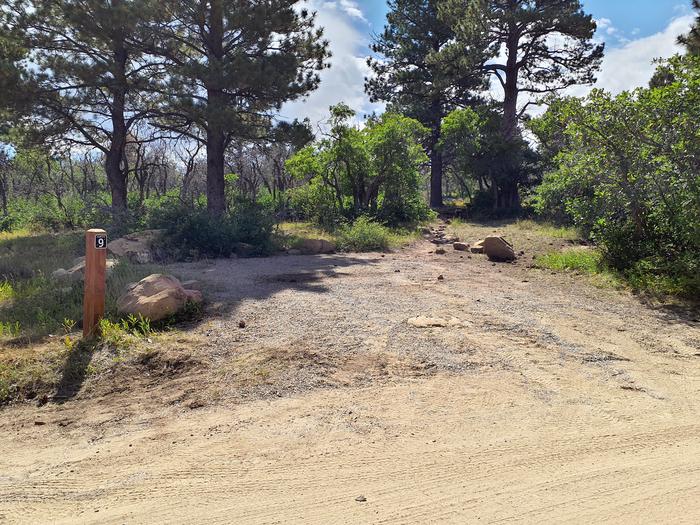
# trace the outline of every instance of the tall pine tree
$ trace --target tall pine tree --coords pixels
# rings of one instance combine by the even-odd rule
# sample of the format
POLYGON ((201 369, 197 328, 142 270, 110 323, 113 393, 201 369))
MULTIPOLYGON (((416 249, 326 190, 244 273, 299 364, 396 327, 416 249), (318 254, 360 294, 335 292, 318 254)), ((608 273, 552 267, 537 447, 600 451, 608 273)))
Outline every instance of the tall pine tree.
POLYGON ((205 144, 207 156, 207 199, 209 212, 217 216, 226 210, 224 179, 225 150, 234 138, 255 138, 268 133, 272 115, 284 102, 301 97, 317 87, 319 83, 318 71, 326 67, 327 43, 322 40, 322 30, 314 27, 315 16, 304 9, 297 9, 298 0, 208 0, 186 1, 169 0, 161 5, 166 20, 158 28, 162 45, 152 50, 165 60, 169 79, 163 98, 158 125, 205 144))
MULTIPOLYGON (((591 16, 584 13, 580 0, 473 0, 467 3, 462 0, 445 0, 441 14, 454 30, 457 38, 456 46, 464 48, 486 48, 487 59, 482 64, 482 70, 495 78, 503 90, 504 97, 502 105, 503 120, 502 127, 503 140, 516 140, 519 134, 518 123, 533 97, 559 91, 574 85, 593 83, 602 59, 604 46, 592 41, 597 26, 591 16), (529 95, 528 100, 522 105, 521 95, 529 95)), ((513 173, 509 184, 502 186, 496 197, 496 208, 505 209, 519 207, 518 180, 521 174, 513 173)))
POLYGON ((389 102, 391 108, 416 119, 431 130, 428 146, 431 168, 430 203, 432 208, 443 206, 442 184, 443 172, 442 155, 439 148, 441 124, 443 117, 456 108, 467 104, 474 99, 474 92, 483 88, 484 84, 475 66, 481 59, 478 49, 464 48, 458 51, 453 47, 448 54, 444 47, 456 37, 454 31, 440 19, 438 11, 439 0, 390 0, 386 26, 382 34, 376 37, 371 49, 379 56, 368 60, 375 76, 366 80, 366 90, 372 100, 389 102))
POLYGON ((144 98, 148 86, 154 81, 156 65, 149 61, 142 52, 145 22, 155 11, 157 2, 149 0, 23 0, 10 3, 8 11, 12 13, 11 26, 24 32, 32 67, 27 69, 31 77, 25 86, 32 99, 31 113, 25 123, 32 138, 44 141, 57 140, 96 148, 104 154, 106 175, 111 189, 113 210, 118 215, 127 209, 127 183, 128 169, 125 152, 129 130, 147 115, 148 109, 144 98))
POLYGON ((693 6, 698 12, 694 25, 689 34, 679 37, 679 43, 685 46, 689 54, 700 55, 700 0, 693 0, 693 6))

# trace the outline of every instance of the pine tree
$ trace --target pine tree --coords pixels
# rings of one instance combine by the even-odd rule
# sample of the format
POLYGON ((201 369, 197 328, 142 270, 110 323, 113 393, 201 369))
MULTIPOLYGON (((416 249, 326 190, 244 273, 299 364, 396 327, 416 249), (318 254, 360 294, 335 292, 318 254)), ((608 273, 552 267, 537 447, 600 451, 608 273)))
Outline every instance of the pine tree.
POLYGON ((0 133, 7 133, 16 114, 21 113, 28 103, 25 86, 27 72, 21 63, 26 59, 28 52, 21 30, 12 24, 12 18, 9 13, 0 10, 0 94, 0 133))
POLYGON ((209 212, 217 216, 226 210, 224 179, 225 150, 234 138, 257 138, 268 132, 273 114, 284 102, 302 97, 319 85, 318 71, 326 67, 327 43, 322 40, 322 30, 314 27, 315 16, 304 9, 296 10, 297 0, 214 0, 180 1, 172 0, 161 4, 166 21, 157 28, 163 45, 152 50, 165 60, 169 78, 157 124, 164 129, 180 133, 207 146, 207 200, 209 212))
MULTIPOLYGON (((593 83, 602 59, 604 46, 591 41, 597 27, 591 15, 584 14, 580 0, 473 0, 467 4, 462 0, 446 0, 441 14, 456 32, 458 46, 466 48, 487 48, 486 59, 482 65, 482 70, 496 78, 504 93, 502 130, 504 141, 516 140, 519 134, 518 123, 532 99, 519 106, 521 94, 538 96, 559 91, 574 85, 593 83)), ((514 172, 510 184, 502 188, 497 197, 496 208, 514 208, 520 205, 517 185, 519 174, 514 172)))
POLYGON ((685 46, 689 54, 700 55, 700 0, 693 0, 693 8, 698 11, 695 23, 689 34, 681 36, 678 40, 680 44, 685 46))
POLYGON ((430 203, 433 208, 443 206, 442 185, 443 167, 439 144, 442 118, 454 109, 469 103, 473 100, 474 92, 484 87, 483 82, 475 68, 481 58, 477 51, 453 48, 447 54, 444 46, 454 39, 455 35, 451 28, 440 19, 438 11, 440 0, 390 0, 386 26, 382 34, 376 37, 371 49, 380 56, 367 61, 375 76, 366 80, 366 90, 372 100, 389 102, 391 108, 415 119, 431 130, 428 148, 431 165, 430 203))
POLYGON ((154 14, 157 2, 149 0, 36 0, 14 2, 11 6, 13 28, 24 31, 32 63, 25 88, 32 98, 31 114, 24 124, 34 140, 64 142, 92 147, 102 152, 105 158, 105 170, 112 194, 112 206, 115 214, 122 214, 127 208, 127 183, 128 169, 125 152, 129 130, 147 115, 144 99, 147 85, 153 83, 155 65, 145 60, 142 49, 144 21, 154 14))

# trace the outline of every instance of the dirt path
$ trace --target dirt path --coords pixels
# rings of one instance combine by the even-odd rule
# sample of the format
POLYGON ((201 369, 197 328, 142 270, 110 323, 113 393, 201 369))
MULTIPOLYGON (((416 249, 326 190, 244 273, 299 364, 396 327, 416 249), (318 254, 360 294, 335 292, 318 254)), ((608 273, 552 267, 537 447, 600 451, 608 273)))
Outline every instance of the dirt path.
POLYGON ((576 278, 527 268, 525 263, 495 266, 480 257, 454 252, 438 257, 427 242, 398 253, 228 261, 175 267, 183 276, 202 280, 217 317, 198 327, 192 353, 198 365, 168 381, 139 382, 139 388, 105 397, 87 395, 64 405, 10 408, 0 415, 0 522, 176 523, 433 523, 553 522, 700 523, 700 324, 693 317, 644 306, 627 294, 596 289, 576 278))

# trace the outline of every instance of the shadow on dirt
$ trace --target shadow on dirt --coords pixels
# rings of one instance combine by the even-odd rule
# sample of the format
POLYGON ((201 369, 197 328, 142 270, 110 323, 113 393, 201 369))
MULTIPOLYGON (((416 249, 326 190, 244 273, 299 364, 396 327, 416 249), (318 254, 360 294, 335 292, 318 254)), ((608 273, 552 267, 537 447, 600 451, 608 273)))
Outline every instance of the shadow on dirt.
POLYGON ((79 393, 88 375, 90 363, 96 350, 95 344, 91 342, 85 342, 81 341, 72 348, 60 372, 60 380, 56 388, 56 392, 53 396, 53 400, 60 403, 71 399, 79 393))
POLYGON ((381 255, 368 255, 363 257, 344 255, 277 256, 252 259, 224 259, 187 264, 170 265, 167 269, 184 280, 199 280, 210 312, 213 308, 217 316, 231 316, 241 302, 247 300, 262 300, 286 290, 322 294, 328 291, 327 280, 345 277, 344 268, 359 265, 372 265, 381 261, 381 255))

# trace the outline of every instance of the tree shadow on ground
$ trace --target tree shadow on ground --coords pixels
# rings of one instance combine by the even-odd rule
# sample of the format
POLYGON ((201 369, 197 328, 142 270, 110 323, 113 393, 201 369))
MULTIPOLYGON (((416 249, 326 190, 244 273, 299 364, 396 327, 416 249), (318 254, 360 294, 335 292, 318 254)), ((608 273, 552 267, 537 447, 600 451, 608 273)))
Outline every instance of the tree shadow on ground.
MULTIPOLYGON (((293 256, 279 256, 249 259, 222 259, 170 265, 164 269, 184 281, 197 280, 201 285, 206 303, 202 313, 194 317, 177 317, 162 326, 177 326, 187 331, 196 330, 198 326, 214 317, 231 317, 241 302, 249 300, 263 300, 285 290, 322 294, 328 292, 329 288, 323 281, 342 277, 342 269, 357 265, 371 265, 381 260, 381 255, 359 257, 339 255, 293 256)), ((89 374, 90 365, 97 348, 94 342, 82 341, 69 352, 60 372, 60 379, 52 399, 60 404, 69 401, 79 394, 89 374)))
POLYGON ((80 341, 71 349, 65 362, 61 370, 59 383, 56 387, 53 399, 58 402, 63 402, 76 396, 80 391, 88 375, 91 361, 96 350, 96 346, 93 341, 80 341))
POLYGON ((263 300, 286 290, 322 294, 329 291, 327 283, 329 279, 343 278, 344 274, 342 270, 351 266, 376 264, 382 260, 382 254, 367 254, 363 256, 349 255, 320 255, 280 256, 246 259, 223 259, 187 264, 170 265, 166 269, 184 281, 195 280, 200 282, 208 308, 215 307, 216 313, 223 316, 232 315, 241 302, 248 300, 263 300))
POLYGON ((700 330, 700 302, 684 301, 677 300, 670 302, 643 294, 637 293, 635 296, 641 305, 651 310, 664 321, 668 323, 681 323, 700 330))

